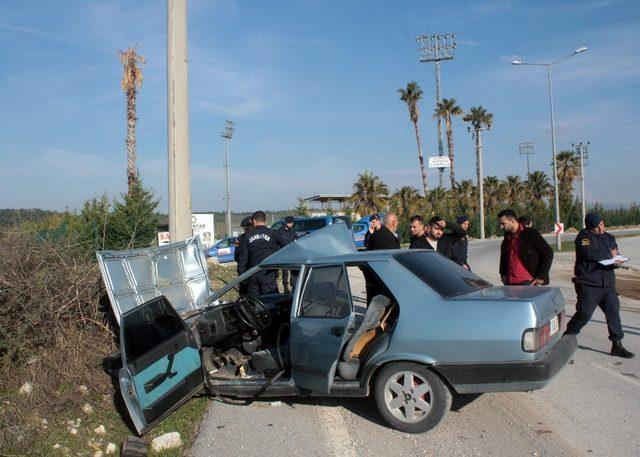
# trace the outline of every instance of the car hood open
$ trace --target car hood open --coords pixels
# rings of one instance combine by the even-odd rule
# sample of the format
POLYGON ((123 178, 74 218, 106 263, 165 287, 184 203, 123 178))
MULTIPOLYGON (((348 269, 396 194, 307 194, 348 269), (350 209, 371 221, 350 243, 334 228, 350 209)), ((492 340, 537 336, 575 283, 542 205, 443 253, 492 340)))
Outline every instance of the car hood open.
POLYGON ((206 262, 199 238, 194 237, 183 241, 153 248, 118 251, 100 251, 96 253, 104 283, 116 318, 119 323, 121 315, 155 297, 162 295, 166 296, 171 304, 181 316, 193 311, 204 308, 213 294, 207 274, 206 262))

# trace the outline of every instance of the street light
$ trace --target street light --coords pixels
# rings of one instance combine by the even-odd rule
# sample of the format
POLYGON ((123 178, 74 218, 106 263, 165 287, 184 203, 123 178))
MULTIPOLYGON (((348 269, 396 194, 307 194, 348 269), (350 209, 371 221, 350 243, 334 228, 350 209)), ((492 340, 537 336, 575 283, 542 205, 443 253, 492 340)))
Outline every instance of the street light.
MULTIPOLYGON (((560 223, 559 194, 557 173, 556 150, 554 116, 553 101, 551 77, 551 66, 566 60, 575 55, 586 51, 588 47, 580 47, 570 54, 567 55, 548 63, 539 63, 527 62, 520 60, 514 60, 510 63, 513 65, 518 65, 541 66, 546 67, 548 79, 548 87, 550 107, 551 133, 552 146, 553 164, 554 197, 555 211, 555 220, 556 224, 560 223)), ((556 225, 556 245, 558 250, 561 250, 561 235, 558 229, 559 225, 556 225)))
POLYGON ((229 157, 228 153, 229 141, 232 139, 235 128, 233 121, 227 120, 225 124, 225 130, 220 136, 225 139, 225 161, 224 165, 225 169, 226 191, 226 216, 227 236, 232 236, 231 215, 231 194, 230 185, 229 162, 229 157))

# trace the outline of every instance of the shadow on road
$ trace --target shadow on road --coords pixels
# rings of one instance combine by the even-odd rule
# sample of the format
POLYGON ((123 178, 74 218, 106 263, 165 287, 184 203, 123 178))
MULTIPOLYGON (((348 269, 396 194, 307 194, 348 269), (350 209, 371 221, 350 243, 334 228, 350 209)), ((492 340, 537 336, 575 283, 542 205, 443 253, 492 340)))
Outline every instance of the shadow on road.
POLYGON ((592 351, 598 353, 606 355, 610 355, 609 352, 607 352, 591 348, 591 347, 580 345, 578 345, 578 348, 584 350, 592 351))

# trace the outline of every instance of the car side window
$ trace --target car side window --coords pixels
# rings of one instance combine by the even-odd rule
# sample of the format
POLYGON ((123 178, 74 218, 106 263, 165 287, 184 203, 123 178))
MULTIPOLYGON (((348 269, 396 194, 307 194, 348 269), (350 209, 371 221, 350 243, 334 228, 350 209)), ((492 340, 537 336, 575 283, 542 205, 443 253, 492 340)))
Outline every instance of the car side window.
POLYGON ((342 266, 330 266, 326 267, 317 267, 312 269, 308 277, 301 302, 299 316, 308 318, 321 317, 326 317, 339 319, 345 317, 351 313, 351 306, 349 289, 347 277, 342 266))
POLYGON ((218 248, 225 248, 230 247, 231 243, 232 240, 226 239, 228 240, 223 240, 218 244, 218 248))

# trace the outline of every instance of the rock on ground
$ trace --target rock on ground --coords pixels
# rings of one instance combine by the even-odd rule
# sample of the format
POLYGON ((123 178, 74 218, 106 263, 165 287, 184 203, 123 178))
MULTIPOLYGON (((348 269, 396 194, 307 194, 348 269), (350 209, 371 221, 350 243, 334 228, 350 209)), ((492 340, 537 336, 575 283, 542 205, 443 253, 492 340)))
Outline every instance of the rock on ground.
POLYGON ((151 449, 155 452, 170 449, 176 448, 182 446, 182 441, 179 432, 171 432, 160 436, 152 440, 151 445, 151 449))

